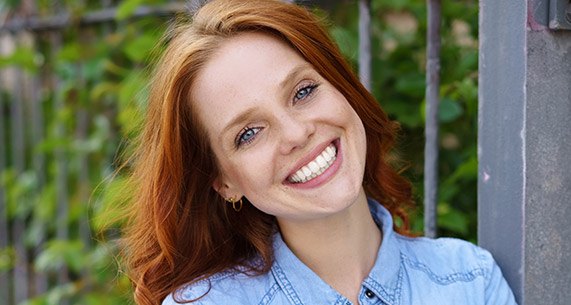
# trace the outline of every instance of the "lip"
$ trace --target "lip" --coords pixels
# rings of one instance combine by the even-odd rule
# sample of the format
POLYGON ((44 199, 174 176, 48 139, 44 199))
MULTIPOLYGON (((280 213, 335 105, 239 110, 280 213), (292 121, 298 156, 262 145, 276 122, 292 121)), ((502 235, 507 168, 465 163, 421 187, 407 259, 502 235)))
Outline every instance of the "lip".
POLYGON ((288 174, 284 181, 288 186, 302 188, 310 188, 318 186, 322 184, 328 180, 339 168, 342 160, 341 147, 340 142, 338 138, 331 141, 325 142, 321 144, 312 150, 310 154, 303 158, 295 165, 293 170, 288 174), (316 177, 309 181, 302 183, 293 183, 287 180, 288 176, 289 177, 313 160, 325 150, 332 142, 335 146, 337 151, 337 155, 336 159, 330 167, 320 175, 316 177))

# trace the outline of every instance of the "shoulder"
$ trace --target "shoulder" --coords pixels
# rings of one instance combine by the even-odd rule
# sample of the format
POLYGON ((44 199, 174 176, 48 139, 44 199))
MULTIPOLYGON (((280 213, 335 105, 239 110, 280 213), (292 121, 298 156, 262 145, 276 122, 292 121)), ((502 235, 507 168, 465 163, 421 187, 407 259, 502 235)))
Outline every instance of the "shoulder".
POLYGON ((212 304, 251 304, 254 299, 257 303, 265 298, 269 298, 276 293, 278 287, 270 274, 265 274, 257 275, 237 270, 223 272, 202 280, 181 287, 166 297, 161 305, 177 305, 186 302, 196 300, 193 304, 207 305, 212 304))
POLYGON ((398 239, 401 246, 401 255, 403 263, 410 268, 420 271, 429 275, 432 280, 444 284, 448 282, 461 281, 471 281, 478 277, 481 277, 486 280, 491 274, 495 264, 494 260, 491 254, 486 250, 469 242, 452 238, 443 238, 433 239, 421 237, 415 238, 404 237, 399 235, 398 239))
POLYGON ((422 290, 422 294, 412 296, 411 298, 422 299, 432 294, 440 296, 446 295, 449 303, 452 299, 452 304, 516 305, 514 296, 501 271, 490 252, 473 244, 459 239, 447 238, 432 239, 426 238, 410 238, 396 235, 400 246, 401 262, 408 274, 409 281, 413 282, 425 289, 417 289, 416 294, 422 290))

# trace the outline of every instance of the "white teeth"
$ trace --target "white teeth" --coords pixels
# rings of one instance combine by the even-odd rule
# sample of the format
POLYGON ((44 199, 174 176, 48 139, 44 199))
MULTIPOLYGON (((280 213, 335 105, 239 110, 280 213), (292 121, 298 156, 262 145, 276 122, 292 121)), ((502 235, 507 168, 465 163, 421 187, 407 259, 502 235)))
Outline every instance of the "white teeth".
POLYGON ((322 174, 325 170, 329 168, 336 158, 336 149, 334 145, 330 144, 324 151, 313 160, 306 165, 301 168, 287 179, 293 183, 303 183, 308 181, 322 174))
POLYGON ((324 155, 323 158, 324 158, 326 162, 328 162, 332 160, 331 154, 327 153, 328 154, 322 154, 324 155))
POLYGON ((319 167, 325 167, 327 165, 327 161, 320 155, 316 158, 316 161, 319 167))
POLYGON ((316 172, 319 170, 320 166, 314 161, 313 161, 308 164, 308 165, 311 171, 315 173, 316 172))
POLYGON ((291 179, 295 181, 298 181, 302 179, 296 174, 295 174, 293 175, 292 175, 291 179))
POLYGON ((329 154, 334 156, 336 153, 334 146, 332 147, 333 146, 328 146, 326 149, 329 154))

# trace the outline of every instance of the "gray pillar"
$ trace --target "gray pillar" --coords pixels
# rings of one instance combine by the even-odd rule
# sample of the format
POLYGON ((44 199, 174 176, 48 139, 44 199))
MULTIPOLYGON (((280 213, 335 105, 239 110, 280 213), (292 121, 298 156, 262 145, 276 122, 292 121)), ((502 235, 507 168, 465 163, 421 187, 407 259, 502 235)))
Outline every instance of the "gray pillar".
POLYGON ((571 297, 569 286, 571 282, 571 30, 549 30, 549 6, 557 2, 536 0, 520 1, 498 0, 480 0, 480 10, 479 165, 478 196, 479 222, 479 243, 493 253, 512 288, 520 305, 544 304, 557 305, 569 304, 571 297))

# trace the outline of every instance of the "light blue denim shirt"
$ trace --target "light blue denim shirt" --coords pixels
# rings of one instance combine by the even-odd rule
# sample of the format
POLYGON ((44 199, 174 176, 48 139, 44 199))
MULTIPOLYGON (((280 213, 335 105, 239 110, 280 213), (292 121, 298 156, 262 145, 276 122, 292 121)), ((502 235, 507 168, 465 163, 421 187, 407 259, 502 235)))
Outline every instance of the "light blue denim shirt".
MULTIPOLYGON (((370 199, 369 204, 373 217, 383 233, 382 244, 377 256, 376 262, 367 278, 363 281, 358 298, 361 305, 418 305, 422 304, 439 305, 499 305, 516 304, 513 295, 500 270, 489 252, 470 243, 456 239, 446 238, 433 239, 404 237, 393 231, 393 222, 390 214, 384 207, 370 199)), ((269 273, 263 275, 253 276, 235 271, 221 273, 199 282, 183 287, 176 292, 177 297, 188 300, 198 298, 208 291, 206 295, 194 304, 237 304, 260 305, 264 304, 279 305, 312 305, 323 304, 348 305, 352 303, 326 283, 296 257, 284 242, 278 233, 274 239, 275 260, 269 273)), ((163 301, 163 305, 177 305, 171 294, 163 301)))

